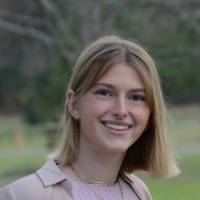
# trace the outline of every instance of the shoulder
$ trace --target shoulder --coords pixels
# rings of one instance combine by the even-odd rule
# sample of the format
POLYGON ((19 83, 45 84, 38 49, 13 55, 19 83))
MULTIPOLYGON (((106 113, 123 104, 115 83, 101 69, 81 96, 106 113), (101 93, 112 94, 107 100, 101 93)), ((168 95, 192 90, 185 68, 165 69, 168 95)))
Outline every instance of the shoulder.
POLYGON ((28 200, 26 199, 33 200, 41 200, 54 199, 58 200, 63 199, 71 199, 71 185, 67 179, 66 175, 64 174, 53 160, 48 160, 42 167, 33 174, 24 177, 0 189, 0 200, 28 200))
POLYGON ((41 199, 45 199, 44 196, 44 188, 41 181, 38 178, 36 174, 32 174, 17 180, 6 186, 0 189, 0 199, 11 200, 16 200, 21 199, 19 200, 32 199, 36 199, 40 200, 41 199))
POLYGON ((129 183, 138 195, 142 200, 152 200, 152 197, 150 192, 148 188, 144 182, 137 176, 133 174, 128 174, 127 176, 127 173, 124 177, 126 181, 130 182, 129 183))

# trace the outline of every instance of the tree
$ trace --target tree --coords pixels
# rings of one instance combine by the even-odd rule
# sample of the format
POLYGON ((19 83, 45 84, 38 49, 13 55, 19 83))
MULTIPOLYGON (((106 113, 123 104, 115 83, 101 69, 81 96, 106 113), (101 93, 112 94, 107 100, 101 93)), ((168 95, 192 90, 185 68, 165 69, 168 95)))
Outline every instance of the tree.
POLYGON ((50 107, 54 114, 64 99, 64 94, 66 85, 63 87, 59 84, 67 84, 67 82, 59 82, 59 78, 70 73, 82 48, 96 38, 107 33, 116 33, 129 38, 136 38, 139 42, 144 43, 156 60, 158 64, 160 72, 165 84, 163 85, 168 96, 172 96, 176 101, 190 101, 192 95, 192 100, 198 101, 200 97, 198 91, 200 86, 198 76, 200 62, 198 58, 199 52, 199 10, 200 6, 197 0, 193 0, 186 2, 179 0, 170 1, 152 0, 133 0, 120 1, 114 0, 106 1, 88 0, 84 1, 76 0, 43 0, 27 1, 23 0, 17 2, 10 0, 0 0, 0 35, 1 39, 0 48, 0 98, 1 104, 0 109, 4 108, 13 110, 17 107, 24 110, 28 115, 28 119, 33 122, 40 120, 51 120, 53 114, 47 114, 50 107), (58 99, 52 97, 46 90, 57 92, 58 99), (182 70, 186 76, 180 75, 182 70), (30 101, 32 106, 35 109, 30 109, 30 101))

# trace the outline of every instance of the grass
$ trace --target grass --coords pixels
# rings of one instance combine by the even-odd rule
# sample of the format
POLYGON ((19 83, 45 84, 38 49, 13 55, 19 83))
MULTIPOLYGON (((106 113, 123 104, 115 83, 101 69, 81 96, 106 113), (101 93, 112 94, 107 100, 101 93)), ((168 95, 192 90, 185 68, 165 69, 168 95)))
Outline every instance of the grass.
POLYGON ((149 187, 152 193, 153 197, 154 200, 161 200, 159 199, 166 200, 188 200, 193 199, 197 200, 200 199, 199 185, 199 181, 197 180, 190 180, 186 181, 178 180, 174 179, 176 180, 172 180, 163 182, 156 183, 158 182, 151 183, 149 187))
MULTIPOLYGON (((147 184, 152 194, 154 200, 189 200, 191 199, 200 200, 200 175, 199 171, 200 167, 200 119, 200 112, 199 105, 191 105, 189 106, 173 108, 172 107, 171 112, 173 119, 171 125, 172 137, 174 146, 180 157, 178 161, 182 174, 172 179, 159 181, 152 180, 145 174, 139 173, 147 184)), ((33 172, 41 166, 45 161, 48 150, 46 147, 46 135, 42 131, 28 127, 19 117, 0 117, 0 158, 1 162, 0 169, 0 187, 20 177, 24 176, 33 172)))
POLYGON ((181 170, 181 174, 171 179, 163 180, 155 180, 151 179, 147 173, 139 172, 136 174, 141 177, 147 185, 149 189, 150 190, 154 200, 188 200, 192 199, 199 200, 200 198, 200 192, 199 188, 200 184, 200 175, 199 171, 200 165, 200 151, 193 153, 185 153, 180 154, 181 158, 179 160, 179 166, 181 170))
POLYGON ((21 177, 33 172, 41 166, 45 161, 48 154, 48 150, 46 144, 46 133, 39 130, 35 131, 36 129, 32 127, 27 126, 19 116, 1 116, 0 119, 0 158, 1 162, 0 169, 0 186, 7 184, 21 177))
POLYGON ((193 154, 189 155, 182 155, 182 160, 178 162, 182 172, 180 175, 172 179, 159 181, 153 181, 147 178, 146 180, 150 190, 154 198, 154 200, 161 200, 159 199, 166 200, 188 200, 193 199, 197 200, 200 199, 200 192, 199 188, 200 184, 200 176, 199 172, 200 164, 200 152, 194 155, 193 154))
POLYGON ((0 186, 2 186, 9 183, 14 180, 31 173, 35 171, 39 166, 41 166, 45 159, 45 155, 44 153, 32 154, 30 152, 25 154, 23 153, 18 152, 13 155, 13 153, 8 156, 5 154, 6 155, 1 155, 0 158, 2 163, 0 169, 0 186))

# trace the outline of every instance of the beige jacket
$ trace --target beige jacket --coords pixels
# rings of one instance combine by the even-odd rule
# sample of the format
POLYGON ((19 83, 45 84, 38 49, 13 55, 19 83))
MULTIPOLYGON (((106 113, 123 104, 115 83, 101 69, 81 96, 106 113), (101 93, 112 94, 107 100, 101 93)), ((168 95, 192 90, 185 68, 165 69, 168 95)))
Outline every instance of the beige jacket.
MULTIPOLYGON (((71 185, 66 176, 60 169, 53 160, 49 160, 35 173, 20 179, 0 189, 0 200, 73 200, 72 189, 71 185)), ((149 191, 143 182, 139 178, 134 175, 128 176, 123 177, 124 181, 131 186, 131 187, 136 194, 139 200, 152 200, 151 196, 149 191)))

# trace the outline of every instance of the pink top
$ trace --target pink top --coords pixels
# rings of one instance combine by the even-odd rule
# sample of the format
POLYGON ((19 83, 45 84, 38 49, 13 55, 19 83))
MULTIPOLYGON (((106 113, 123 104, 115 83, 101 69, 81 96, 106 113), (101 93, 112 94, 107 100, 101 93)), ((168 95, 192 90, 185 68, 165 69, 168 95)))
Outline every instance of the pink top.
POLYGON ((151 194, 145 184, 138 177, 133 174, 125 175, 119 181, 121 185, 122 190, 120 188, 119 183, 111 187, 83 184, 84 183, 74 182, 70 181, 68 176, 61 171, 57 164, 54 160, 48 160, 41 168, 34 173, 28 176, 22 178, 0 189, 0 200, 63 200, 92 200, 90 199, 97 200, 101 199, 102 200, 117 200, 122 199, 121 190, 124 195, 124 200, 152 200, 151 194), (100 198, 96 197, 100 194, 100 198), (135 197, 137 193, 138 198, 135 197))
POLYGON ((138 199, 135 194, 133 190, 121 179, 120 178, 119 182, 112 186, 105 186, 92 184, 88 184, 75 181, 71 181, 72 185, 72 191, 74 199, 75 200, 100 200, 124 200, 136 200, 138 199))

